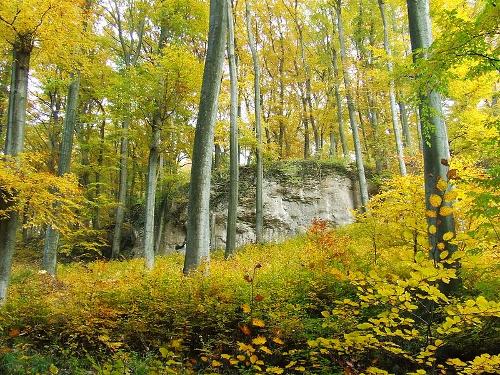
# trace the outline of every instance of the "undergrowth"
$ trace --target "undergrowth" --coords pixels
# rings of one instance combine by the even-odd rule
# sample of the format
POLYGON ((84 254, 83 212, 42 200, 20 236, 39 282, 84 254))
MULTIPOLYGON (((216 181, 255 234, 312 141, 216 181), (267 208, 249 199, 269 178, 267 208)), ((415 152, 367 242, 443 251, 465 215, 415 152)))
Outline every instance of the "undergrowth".
POLYGON ((279 244, 247 245, 229 260, 223 260, 223 253, 214 253, 210 263, 188 277, 182 274, 182 254, 159 257, 153 271, 145 272, 142 259, 60 265, 56 280, 23 258, 15 265, 8 302, 0 312, 0 373, 13 374, 289 374, 381 374, 496 373, 500 370, 499 341, 498 265, 493 230, 482 220, 469 215, 471 205, 465 196, 460 197, 454 211, 462 226, 454 239, 459 249, 452 257, 442 251, 441 262, 434 264, 427 257, 425 209, 417 204, 423 195, 419 178, 407 177, 390 182, 378 198, 372 200, 368 214, 358 214, 358 223, 334 230, 325 222, 317 220, 306 234, 279 244), (452 295, 444 295, 442 287, 459 278, 462 287, 452 295), (458 272, 450 265, 458 261, 463 265, 458 272))

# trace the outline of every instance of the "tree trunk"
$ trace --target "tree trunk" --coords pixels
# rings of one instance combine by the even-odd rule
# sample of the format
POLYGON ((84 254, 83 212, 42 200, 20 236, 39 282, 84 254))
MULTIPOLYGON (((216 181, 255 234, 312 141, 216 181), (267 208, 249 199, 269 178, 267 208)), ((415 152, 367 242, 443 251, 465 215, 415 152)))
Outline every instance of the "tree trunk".
POLYGON ((342 64, 343 74, 350 121, 351 129, 353 134, 353 138, 355 149, 356 161, 360 191, 361 201, 362 207, 365 207, 368 202, 368 191, 364 167, 363 162, 361 141, 360 143, 358 128, 356 121, 356 111, 351 92, 351 84, 347 67, 346 54, 345 39, 341 13, 341 2, 339 1, 336 8, 339 39, 340 45, 340 53, 342 64))
POLYGON ((347 139, 345 135, 343 116, 342 107, 342 99, 340 93, 340 83, 339 85, 340 77, 338 67, 338 62, 337 51, 333 48, 332 55, 332 59, 334 75, 334 88, 337 110, 337 119, 339 130, 339 136, 342 148, 343 158, 347 160, 349 152, 347 143, 347 139))
POLYGON ((187 273, 200 265, 203 260, 209 261, 210 223, 210 195, 212 156, 214 141, 214 129, 217 113, 218 96, 220 90, 226 38, 227 22, 226 0, 210 0, 210 18, 207 53, 206 57, 198 116, 193 149, 188 213, 186 253, 183 273, 187 273))
MULTIPOLYGON (((75 128, 77 117, 78 100, 80 83, 80 78, 78 74, 69 85, 68 92, 62 140, 57 175, 62 176, 70 171, 71 158, 75 128)), ((43 261, 43 269, 47 271, 51 276, 56 276, 57 260, 57 252, 59 241, 59 232, 50 225, 48 225, 46 232, 43 261)))
POLYGON ((246 9, 246 23, 247 31, 252 57, 254 69, 254 85, 255 107, 255 129, 257 142, 256 155, 256 243, 263 243, 263 170, 262 145, 261 112, 260 77, 260 66, 255 39, 252 30, 252 17, 248 0, 245 1, 246 9))
POLYGON ((398 122, 398 114, 396 104, 395 84, 392 76, 393 72, 392 52, 390 46, 389 37, 385 12, 385 0, 378 0, 381 15, 383 24, 384 42, 384 46, 388 61, 387 62, 387 69, 389 73, 390 80, 389 87, 389 96, 390 100, 391 116, 395 140, 396 145, 397 157, 401 176, 405 176, 407 174, 406 167, 404 160, 404 155, 402 139, 400 129, 398 122))
POLYGON ((408 115, 405 103, 401 101, 398 102, 399 107, 402 127, 403 133, 403 143, 404 147, 411 151, 413 144, 409 128, 408 115))
POLYGON ((415 116, 417 131, 419 143, 419 149, 420 153, 423 153, 423 141, 424 143, 422 132, 422 126, 420 118, 421 118, 420 113, 420 108, 417 107, 415 110, 415 116))
POLYGON ((214 170, 218 170, 220 168, 221 162, 222 152, 221 147, 217 142, 215 145, 214 168, 214 170))
POLYGON ((105 133, 106 119, 104 118, 101 123, 100 131, 99 134, 100 138, 99 153, 97 160, 97 170, 95 174, 95 185, 96 183, 94 202, 95 205, 93 223, 93 228, 97 230, 101 229, 100 212, 100 206, 99 202, 101 194, 101 177, 102 169, 104 161, 105 133))
MULTIPOLYGON (((449 148, 447 130, 443 118, 441 98, 438 92, 432 88, 425 88, 420 91, 419 103, 421 119, 422 133, 428 135, 423 143, 424 173, 426 204, 428 210, 437 210, 431 205, 430 198, 432 194, 440 194, 437 185, 440 180, 448 182, 449 148)), ((427 51, 432 43, 431 23, 428 0, 407 0, 410 35, 414 61, 427 58, 427 51)), ((427 217, 428 226, 435 226, 437 232, 428 234, 431 247, 430 255, 436 262, 440 261, 440 251, 437 246, 440 243, 444 244, 444 250, 448 251, 449 256, 457 249, 456 245, 444 240, 443 235, 448 232, 455 233, 454 215, 441 216, 439 209, 436 217, 427 217)))
MULTIPOLYGON (((226 240, 225 257, 228 258, 234 253, 236 246, 236 233, 237 213, 239 189, 239 167, 238 134, 238 86, 235 53, 234 39, 235 41, 233 14, 232 0, 227 0, 228 24, 228 42, 227 46, 229 63, 230 83, 230 183, 228 205, 227 227, 226 240)), ((280 148, 282 151, 282 144, 280 148)))
MULTIPOLYGON (((28 41, 20 40, 16 41, 13 48, 13 69, 10 88, 8 116, 7 131, 8 135, 6 141, 5 154, 18 158, 18 155, 23 151, 24 141, 24 133, 26 118, 26 112, 28 85, 29 67, 32 47, 30 38, 28 41)), ((11 271, 12 260, 15 248, 17 230, 20 220, 18 212, 12 212, 9 216, 0 218, 0 304, 5 303, 11 271)), ((9 196, 0 193, 0 210, 7 209, 12 203, 9 196)))
MULTIPOLYGON (((162 120, 161 115, 162 99, 156 99, 154 112, 152 120, 152 128, 151 141, 148 162, 148 169, 146 195, 144 250, 145 264, 146 269, 150 270, 154 267, 155 247, 155 221, 156 199, 156 192, 158 176, 158 167, 160 156, 159 150, 160 144, 162 120)), ((162 55, 162 50, 167 38, 167 28, 164 21, 162 23, 158 45, 158 55, 162 55)))
POLYGON ((128 131, 130 123, 130 119, 128 116, 123 120, 120 153, 120 164, 119 179, 118 202, 115 214, 115 225, 113 233, 112 252, 112 258, 116 259, 120 256, 121 232, 124 220, 126 203, 127 181, 128 138, 128 131))
POLYGON ((148 161, 148 167, 146 196, 145 219, 144 251, 145 263, 146 269, 150 270, 154 267, 155 241, 154 243, 155 233, 154 229, 155 225, 155 204, 159 155, 160 137, 160 121, 159 113, 154 115, 152 130, 151 142, 148 161))

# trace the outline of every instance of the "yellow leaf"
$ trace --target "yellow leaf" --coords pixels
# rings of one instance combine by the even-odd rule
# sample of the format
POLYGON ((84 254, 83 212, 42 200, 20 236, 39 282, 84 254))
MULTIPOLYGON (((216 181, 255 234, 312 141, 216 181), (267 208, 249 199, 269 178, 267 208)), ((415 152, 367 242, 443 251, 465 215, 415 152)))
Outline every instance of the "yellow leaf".
POLYGON ((261 346, 260 349, 262 351, 268 354, 272 354, 272 352, 269 348, 265 346, 261 346))
POLYGON ((212 367, 218 367, 222 366, 222 363, 216 360, 213 360, 211 364, 212 367))
POLYGON ((440 196, 435 194, 431 194, 429 198, 429 202, 431 206, 435 207, 439 207, 441 205, 442 201, 441 197, 440 196))
POLYGON ((251 341, 256 345, 262 345, 266 343, 267 341, 267 339, 263 336, 258 336, 251 341))
POLYGON ((253 318, 252 321, 253 326, 260 327, 262 328, 265 327, 265 324, 263 320, 257 318, 253 318))
POLYGON ((437 248, 440 250, 444 250, 445 246, 445 244, 441 242, 440 242, 437 244, 437 248))
POLYGON ((272 339, 274 343, 275 342, 276 344, 283 345, 284 343, 284 341, 277 337, 276 337, 272 339))
POLYGON ((251 309, 249 305, 247 304, 243 304, 242 307, 243 313, 250 313, 251 311, 251 309))
POLYGON ((230 359, 231 357, 231 355, 227 354, 222 354, 221 357, 225 359, 230 359))
POLYGON ((450 240, 454 237, 454 233, 452 232, 447 232, 443 235, 443 239, 444 241, 448 241, 450 240))
POLYGON ((49 367, 50 374, 51 374, 55 375, 59 373, 59 369, 53 364, 52 363, 49 367))
POLYGON ((160 347, 159 350, 163 358, 166 358, 168 356, 169 352, 169 350, 164 347, 160 347))
POLYGON ((440 178, 437 184, 437 188, 441 191, 445 191, 447 189, 448 185, 448 183, 444 180, 440 178))
POLYGON ((450 202, 456 199, 457 197, 457 192, 455 191, 450 191, 446 193, 445 192, 444 199, 446 202, 450 202))
POLYGON ((452 207, 444 206, 440 208, 439 212, 441 216, 448 216, 452 214, 453 214, 454 211, 452 207))
POLYGON ((258 359, 258 358, 255 354, 250 357, 250 362, 253 364, 255 364, 258 359))
POLYGON ((437 230, 436 226, 434 225, 430 225, 428 229, 429 233, 431 234, 435 234, 437 230))
POLYGON ((247 358, 243 355, 237 355, 237 359, 241 361, 243 361, 247 358))
POLYGON ((440 259, 445 259, 447 258, 449 253, 447 252, 449 251, 443 251, 440 255, 440 259))
POLYGON ((266 372, 276 374, 283 374, 285 370, 279 367, 268 367, 266 371, 266 372))
POLYGON ((328 318, 332 315, 327 311, 322 311, 321 314, 323 317, 328 318))
POLYGON ((436 211, 431 210, 427 210, 426 212, 426 216, 430 218, 436 218, 437 216, 437 215, 436 211))

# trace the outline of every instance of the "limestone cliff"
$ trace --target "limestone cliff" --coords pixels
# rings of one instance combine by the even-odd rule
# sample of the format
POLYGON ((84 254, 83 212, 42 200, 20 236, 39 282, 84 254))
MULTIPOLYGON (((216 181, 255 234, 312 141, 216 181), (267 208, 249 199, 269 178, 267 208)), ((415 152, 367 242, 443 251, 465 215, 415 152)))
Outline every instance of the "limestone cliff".
MULTIPOLYGON (((348 169, 339 164, 311 161, 281 162, 266 166, 264 185, 264 235, 266 241, 274 241, 305 232, 315 218, 326 220, 335 225, 344 225, 353 222, 352 210, 356 207, 356 188, 352 174, 348 169)), ((254 173, 251 167, 243 167, 240 173, 240 194, 237 229, 237 246, 255 241, 255 200, 254 173)), ((214 176, 212 190, 212 212, 215 229, 212 239, 215 248, 221 248, 225 246, 226 231, 228 176, 219 174, 214 176)), ((160 253, 167 253, 175 250, 175 245, 183 242, 185 237, 183 222, 186 217, 186 204, 174 207, 176 212, 165 225, 164 242, 160 253)))

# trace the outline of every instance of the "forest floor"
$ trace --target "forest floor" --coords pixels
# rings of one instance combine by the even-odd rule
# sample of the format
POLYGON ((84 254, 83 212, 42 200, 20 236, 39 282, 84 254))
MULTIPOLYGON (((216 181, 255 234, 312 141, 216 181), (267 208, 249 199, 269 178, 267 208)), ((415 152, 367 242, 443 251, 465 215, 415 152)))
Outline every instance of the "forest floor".
POLYGON ((179 254, 158 258, 153 272, 145 272, 142 259, 123 261, 101 261, 60 265, 56 280, 42 272, 38 266, 19 257, 13 272, 9 301, 0 311, 0 374, 255 374, 259 373, 290 374, 423 373, 433 368, 444 372, 482 373, 477 366, 499 366, 499 326, 498 281, 494 274, 495 263, 467 263, 461 274, 463 287, 454 297, 445 297, 439 290, 439 284, 454 278, 454 270, 434 266, 425 256, 414 257, 412 244, 390 240, 379 244, 376 264, 371 238, 355 224, 341 229, 333 229, 319 220, 306 234, 278 244, 250 245, 243 248, 231 259, 225 261, 221 252, 214 253, 211 263, 187 277, 182 274, 183 256, 179 254))

